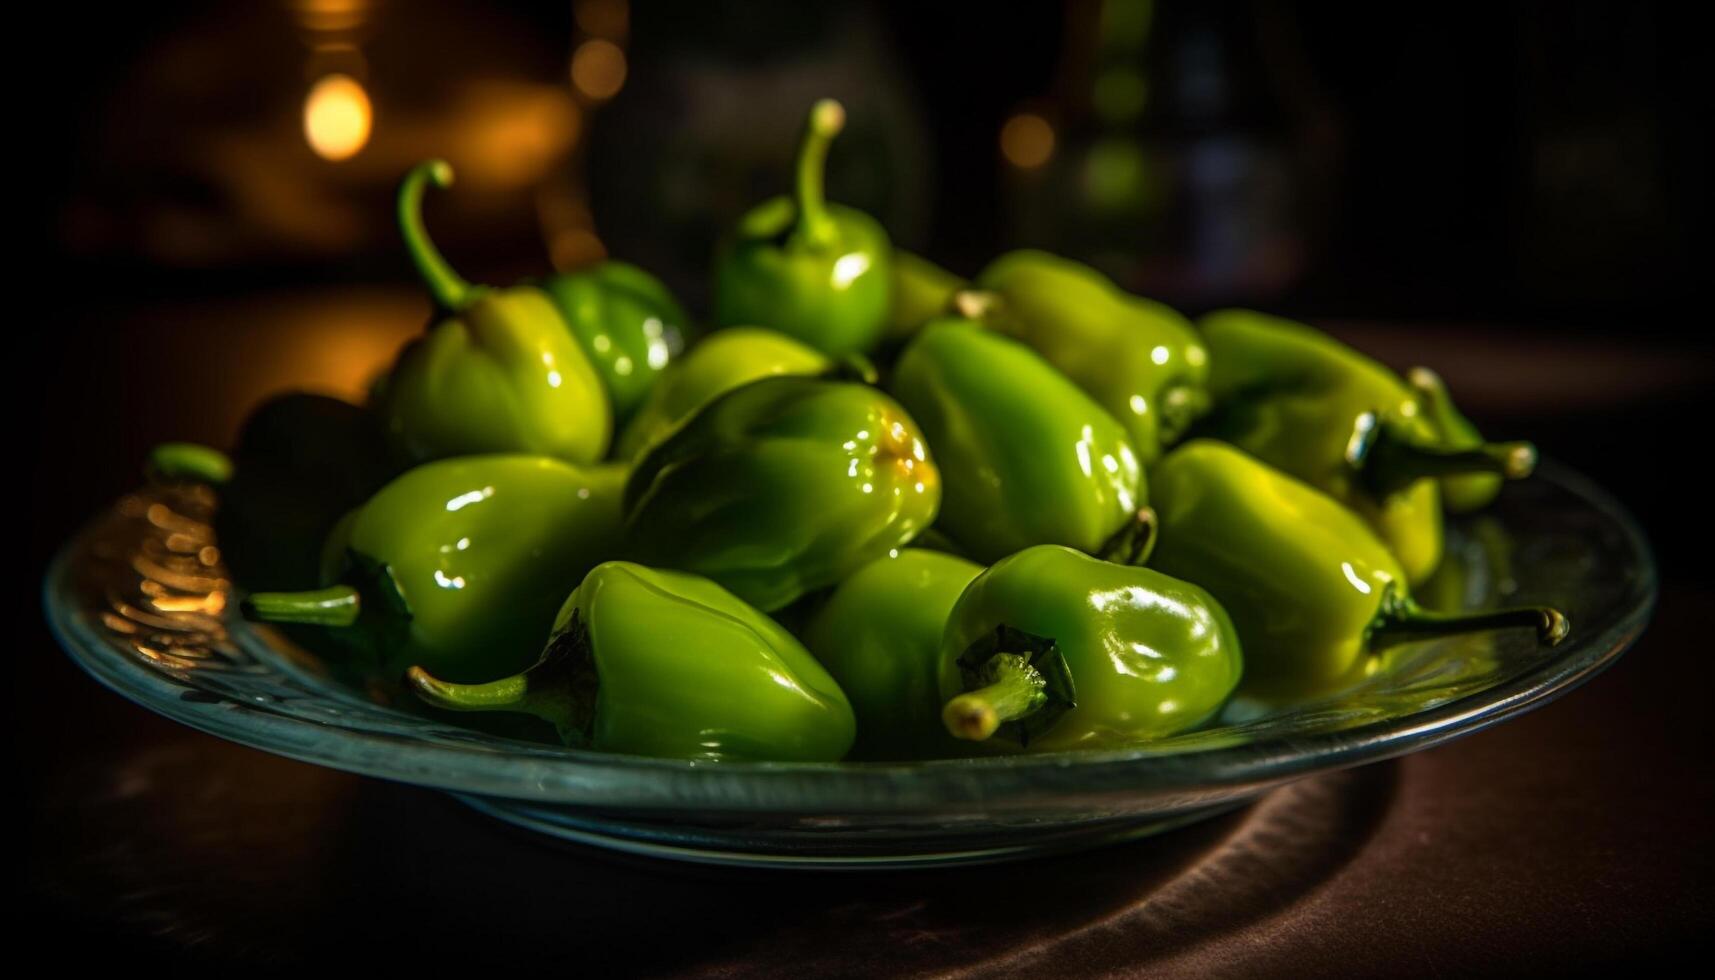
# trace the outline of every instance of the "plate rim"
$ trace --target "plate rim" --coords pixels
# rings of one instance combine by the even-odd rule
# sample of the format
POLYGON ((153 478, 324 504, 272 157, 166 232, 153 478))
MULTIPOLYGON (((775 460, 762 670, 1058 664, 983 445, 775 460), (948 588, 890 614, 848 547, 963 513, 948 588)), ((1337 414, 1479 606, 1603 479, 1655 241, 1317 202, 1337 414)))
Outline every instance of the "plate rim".
MULTIPOLYGON (((668 812, 692 807, 723 812, 778 812, 783 806, 804 812, 843 813, 907 812, 930 806, 982 805, 987 809, 1041 807, 1041 796, 1073 791, 1081 802, 1118 802, 1133 797, 1196 794, 1205 805, 1211 795, 1246 796, 1288 781, 1404 755, 1474 733, 1551 702, 1595 676, 1619 659, 1648 626, 1659 597, 1659 574, 1650 544, 1632 514, 1607 491, 1569 467, 1544 459, 1535 476, 1568 491, 1620 529, 1639 571, 1616 620, 1598 634, 1574 640, 1575 646, 1499 684, 1420 711, 1333 731, 1240 743, 1167 752, 1138 748, 911 762, 755 762, 658 759, 538 745, 492 736, 487 746, 426 743, 397 735, 355 730, 263 710, 211 711, 209 703, 184 701, 185 685, 98 640, 77 635, 89 625, 75 621, 74 558, 111 506, 80 527, 56 552, 43 579, 43 608, 50 630, 65 653, 99 683, 136 704, 197 730, 262 751, 355 774, 454 792, 537 804, 668 812), (1076 770, 1079 784, 1048 789, 1033 776, 1076 770), (360 755, 322 750, 330 731, 341 733, 334 744, 375 750, 360 755), (484 772, 499 756, 513 767, 503 779, 484 772), (514 768, 528 758, 531 779, 514 768), (222 724, 229 715, 245 721, 222 724)), ((242 628, 231 635, 248 652, 270 652, 261 635, 242 628)))

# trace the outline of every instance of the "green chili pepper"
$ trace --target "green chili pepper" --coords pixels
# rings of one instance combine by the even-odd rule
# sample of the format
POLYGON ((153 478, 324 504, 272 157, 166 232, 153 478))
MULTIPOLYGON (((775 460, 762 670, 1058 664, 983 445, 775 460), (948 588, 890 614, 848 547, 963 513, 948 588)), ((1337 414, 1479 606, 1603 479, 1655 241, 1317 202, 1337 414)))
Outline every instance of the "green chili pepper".
POLYGON ((1104 562, 1068 548, 1043 544, 1007 557, 977 577, 959 598, 949 618, 942 645, 943 723, 952 734, 968 740, 994 739, 1011 748, 1038 751, 1122 746, 1182 732, 1213 716, 1238 684, 1244 661, 1233 627, 1221 605, 1201 588, 1150 569, 1104 562))
POLYGON ((955 303, 966 313, 1028 345, 1076 383, 1125 427, 1141 462, 1147 464, 1159 456, 1162 449, 1180 440, 1194 421, 1209 409, 1207 350, 1189 320, 1168 306, 1125 293, 1097 270, 1044 252, 1027 250, 1003 254, 978 275, 974 290, 961 294, 955 303))
POLYGON ((776 611, 809 591, 833 585, 866 562, 903 545, 932 522, 941 497, 940 479, 914 421, 891 398, 864 384, 786 376, 758 380, 716 398, 640 459, 626 487, 625 506, 628 548, 639 561, 704 574, 764 611, 776 611))
POLYGON ((893 760, 967 755, 964 744, 950 737, 941 726, 941 641, 949 615, 965 587, 984 569, 978 565, 951 555, 911 548, 877 559, 857 570, 837 587, 803 632, 806 645, 845 691, 859 722, 853 758, 893 760))
POLYGON ((824 166, 830 143, 844 125, 844 110, 838 102, 825 98, 812 106, 798 152, 796 196, 771 198, 745 215, 717 256, 714 289, 714 320, 717 326, 758 325, 786 333, 832 355, 866 352, 875 346, 887 324, 890 300, 891 246, 883 226, 861 211, 825 202, 823 187, 824 166))
POLYGON ((887 326, 883 339, 885 346, 900 347, 927 322, 952 314, 954 298, 967 284, 963 279, 914 254, 895 248, 892 258, 891 307, 887 326))
POLYGON ((521 669, 534 662, 561 601, 593 566, 618 554, 623 468, 615 466, 579 467, 546 456, 498 455, 462 457, 418 466, 389 483, 335 529, 327 545, 326 588, 312 592, 258 592, 242 605, 246 617, 265 621, 307 623, 331 627, 341 641, 371 656, 384 677, 398 677, 407 665, 424 664, 440 676, 463 681, 485 680, 521 669))
POLYGON ((665 370, 618 441, 615 456, 624 459, 634 459, 720 394, 760 378, 781 375, 816 375, 832 366, 828 356, 780 333, 756 328, 729 328, 710 335, 665 370))
POLYGON ((191 478, 217 487, 220 496, 213 526, 226 566, 238 583, 253 590, 289 590, 315 587, 320 575, 320 544, 343 513, 363 502, 393 475, 385 442, 371 414, 344 400, 295 391, 268 400, 247 417, 231 459, 211 448, 180 443, 163 444, 151 454, 151 470, 169 478, 191 478))
POLYGON ((1456 452, 1438 448, 1415 393, 1387 368, 1308 326, 1248 311, 1230 310, 1211 314, 1200 321, 1212 360, 1211 389, 1218 407, 1205 432, 1234 444, 1262 460, 1322 490, 1360 514, 1401 561, 1411 583, 1423 582, 1439 564, 1443 545, 1442 515, 1435 477, 1482 472, 1520 479, 1534 468, 1535 451, 1528 443, 1490 444, 1456 452))
POLYGON ((459 278, 429 240, 419 210, 426 183, 447 188, 453 179, 450 165, 438 160, 417 165, 406 177, 399 192, 399 219, 408 250, 444 318, 403 350, 380 390, 379 412, 391 438, 406 457, 417 461, 477 453, 524 452, 553 456, 573 462, 591 462, 605 454, 613 421, 601 379, 545 292, 530 285, 501 290, 472 285, 459 278))
POLYGON ((417 693, 433 706, 456 710, 527 712, 552 722, 569 745, 648 756, 717 760, 834 761, 845 755, 854 738, 853 712, 839 686, 791 634, 717 584, 697 576, 614 561, 593 569, 562 606, 539 663, 519 674, 480 684, 450 684, 415 666, 408 675, 417 693))
POLYGON ((625 262, 609 261, 551 278, 542 284, 600 376, 609 396, 616 427, 635 413, 670 362, 681 353, 690 319, 663 283, 645 271, 625 262))
MULTIPOLYGON (((1432 432, 1435 446, 1444 451, 1482 451, 1487 444, 1479 431, 1455 406, 1443 380, 1433 371, 1423 366, 1408 370, 1406 378, 1417 398, 1423 418, 1432 432)), ((1498 496, 1504 480, 1503 475, 1479 472, 1442 477, 1438 481, 1442 502, 1450 513, 1467 513, 1487 507, 1498 496)), ((1518 463, 1518 469, 1528 469, 1526 465, 1518 463)))
POLYGON ((1126 560, 1137 542, 1138 513, 1145 503, 1145 479, 1131 443, 1117 421, 1031 349, 968 320, 942 319, 927 324, 897 362, 891 391, 922 425, 947 485, 939 526, 980 561, 992 561, 1035 544, 1052 543, 1126 560))
POLYGON ((1305 700, 1335 694, 1360 680, 1380 664, 1374 654, 1393 644, 1433 636, 1519 626, 1534 627, 1543 643, 1558 643, 1570 628, 1565 616, 1553 609, 1535 606, 1454 616, 1426 611, 1413 600, 1402 565, 1361 519, 1324 493, 1224 443, 1199 438, 1172 451, 1152 470, 1154 504, 1161 527, 1151 566, 1206 587, 1230 613, 1247 655, 1241 693, 1268 702, 1305 700))

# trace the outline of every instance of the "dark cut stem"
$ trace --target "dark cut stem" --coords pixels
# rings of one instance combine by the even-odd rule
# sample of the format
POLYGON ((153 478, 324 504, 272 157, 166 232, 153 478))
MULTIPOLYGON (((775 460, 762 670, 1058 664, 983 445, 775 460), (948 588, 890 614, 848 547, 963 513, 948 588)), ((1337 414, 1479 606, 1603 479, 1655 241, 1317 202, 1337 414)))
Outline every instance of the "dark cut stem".
POLYGON ((147 470, 162 479, 200 482, 218 487, 228 483, 233 477, 235 468, 231 459, 223 453, 208 446, 184 442, 169 442, 153 447, 147 459, 147 470))
POLYGON ((454 711, 498 711, 531 714, 552 724, 567 745, 586 745, 593 727, 598 680, 587 630, 575 614, 569 626, 551 638, 540 660, 524 672, 486 683, 462 684, 440 680, 418 665, 407 670, 407 681, 417 695, 431 706, 454 711))
POLYGON ((945 704, 942 715, 944 725, 951 734, 960 739, 978 741, 987 739, 1004 723, 1029 717, 1048 702, 1047 682, 1025 655, 1005 652, 993 655, 980 669, 985 686, 956 696, 945 704))
POLYGON ((1403 643, 1438 637, 1491 630, 1529 627, 1536 631, 1539 643, 1552 647, 1563 641, 1570 631, 1570 620, 1558 610, 1547 606, 1510 608, 1472 613, 1454 614, 1432 612, 1407 599, 1386 603, 1370 631, 1369 646, 1372 652, 1403 643))
POLYGON ((1394 427, 1377 419, 1374 413, 1366 413, 1358 419, 1347 453, 1347 462, 1361 471, 1371 491, 1379 496, 1386 496, 1404 489, 1420 479, 1477 474, 1494 474, 1510 480, 1523 479, 1533 473, 1537 460, 1537 449, 1529 442, 1484 443, 1468 449, 1450 450, 1422 445, 1396 432, 1394 427))
POLYGON ((1159 529, 1157 517, 1152 508, 1146 506, 1139 509, 1134 516, 1109 538, 1097 552, 1096 557, 1117 564, 1138 566, 1146 563, 1156 543, 1159 529))
POLYGON ((836 358, 819 376, 822 380, 850 382, 875 386, 879 380, 879 373, 873 361, 863 354, 851 353, 836 358))
POLYGON ((456 312, 464 308, 481 290, 460 277, 435 246, 426 229, 422 216, 422 200, 428 183, 444 190, 453 183, 453 170, 445 160, 435 159, 420 163, 409 172, 401 184, 397 201, 397 219, 408 253, 437 306, 444 311, 456 312))
POLYGON ((337 585, 324 589, 296 592, 263 592, 250 595, 241 605, 241 611, 245 618, 256 621, 280 623, 295 623, 347 628, 356 623, 361 612, 360 592, 349 585, 337 585))

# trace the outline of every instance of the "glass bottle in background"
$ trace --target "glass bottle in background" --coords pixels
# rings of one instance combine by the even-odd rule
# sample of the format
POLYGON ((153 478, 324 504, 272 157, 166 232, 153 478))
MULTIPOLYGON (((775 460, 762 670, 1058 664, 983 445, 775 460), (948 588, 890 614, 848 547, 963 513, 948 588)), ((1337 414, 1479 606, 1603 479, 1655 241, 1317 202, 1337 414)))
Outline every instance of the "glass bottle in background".
POLYGON ((1309 72, 1282 9, 1267 4, 1157 5, 1146 0, 1107 0, 1068 7, 1067 44, 1054 92, 1010 117, 999 138, 1014 243, 1049 249, 1093 264, 1131 290, 1195 308, 1231 302, 1262 302, 1283 292, 1300 276, 1312 256, 1338 161, 1338 132, 1309 72))

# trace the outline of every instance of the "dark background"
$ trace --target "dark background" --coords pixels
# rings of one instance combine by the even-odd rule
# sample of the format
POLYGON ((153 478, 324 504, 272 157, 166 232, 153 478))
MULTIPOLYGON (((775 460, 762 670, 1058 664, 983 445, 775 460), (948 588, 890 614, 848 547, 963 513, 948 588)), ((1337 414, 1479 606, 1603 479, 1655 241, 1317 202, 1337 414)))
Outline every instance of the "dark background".
MULTIPOLYGON (((830 164, 830 194, 881 215, 899 242, 967 275, 1006 247, 1043 246, 1093 262, 1130 287, 1195 312, 1242 303, 1316 322, 1395 365, 1435 365, 1490 434, 1531 439, 1616 492, 1650 530, 1668 584, 1657 631, 1614 672, 1607 700, 1578 709, 1617 725, 1655 725, 1649 741, 1609 748, 1614 773, 1634 764, 1680 813, 1663 824, 1613 825, 1613 846, 1670 830, 1699 841, 1690 879, 1632 879, 1600 896, 1637 912, 1585 949, 1585 967, 1644 946, 1658 953, 1709 921, 1709 771, 1662 747, 1708 742, 1709 726, 1651 711, 1651 701, 1702 717, 1688 693, 1712 681, 1696 612, 1711 598, 1702 467, 1713 369, 1705 308, 1709 115, 1692 16, 1676 4, 974 4, 637 3, 616 23, 612 5, 425 3, 131 3, 90 15, 68 4, 32 29, 52 68, 31 69, 30 183, 13 185, 21 211, 42 217, 16 313, 30 344, 17 372, 32 424, 31 568, 36 571, 79 523, 133 484, 141 452, 167 437, 225 443, 261 396, 300 383, 352 396, 426 314, 390 225, 393 182, 413 160, 445 152, 461 182, 430 206, 431 229, 468 276, 498 282, 611 253, 656 269, 697 309, 713 235, 745 206, 783 188, 798 114, 818 94, 842 97, 852 118, 830 164), (373 136, 351 161, 322 161, 306 148, 297 119, 309 82, 333 68, 356 74, 375 103, 373 136), (627 59, 624 86, 609 100, 569 85, 568 61, 590 39, 610 39, 627 59), (1053 128, 1054 152, 1038 166, 1019 166, 1002 151, 1002 126, 1025 113, 1053 128)), ((29 926, 107 950, 217 962, 252 949, 217 927, 140 919, 109 893, 124 877, 89 873, 88 854, 112 827, 73 820, 78 775, 131 745, 180 740, 219 759, 257 757, 179 733, 97 689, 58 654, 36 618, 23 645, 11 719, 39 848, 21 881, 29 926)), ((720 886, 598 864, 595 880, 645 902, 720 886)), ((182 854, 107 855, 140 868, 182 854)), ((778 886, 745 877, 734 888, 754 899, 778 886)), ((474 825, 440 809, 437 827, 458 834, 474 825)), ((1594 901, 1560 879, 1555 901, 1594 901)), ((226 839, 214 852, 252 861, 226 839)), ((1062 870, 1096 875, 1100 859, 1062 870)), ((258 872, 261 892, 286 880, 258 872)), ((176 796, 160 812, 195 809, 176 796)))

